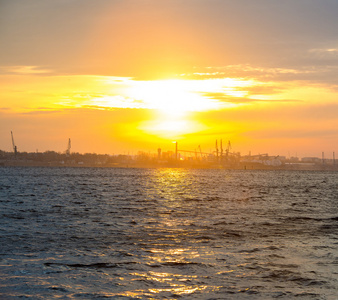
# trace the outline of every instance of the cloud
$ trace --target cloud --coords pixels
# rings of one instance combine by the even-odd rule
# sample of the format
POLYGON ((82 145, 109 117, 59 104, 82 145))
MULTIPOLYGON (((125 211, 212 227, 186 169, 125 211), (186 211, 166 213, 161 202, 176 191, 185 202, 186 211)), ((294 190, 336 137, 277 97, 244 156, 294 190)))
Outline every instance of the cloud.
MULTIPOLYGON (((336 12, 338 8, 337 1, 300 0, 296 1, 245 0, 241 1, 215 0, 158 1, 154 0, 144 1, 132 0, 128 1, 108 0, 95 1, 83 0, 61 1, 44 0, 42 6, 39 0, 23 1, 22 0, 2 1, 0 55, 4 63, 14 65, 26 64, 30 66, 43 65, 51 66, 61 74, 108 74, 146 77, 146 73, 174 74, 187 73, 192 66, 225 65, 251 65, 273 67, 281 74, 288 70, 296 69, 294 62, 300 67, 307 66, 308 61, 305 56, 307 49, 336 49, 336 46, 322 47, 325 42, 333 44, 336 39, 338 31, 336 12)), ((212 71, 196 72, 195 76, 207 75, 212 76, 225 76, 212 71)), ((242 69, 247 75, 249 70, 242 69)))
POLYGON ((245 97, 238 97, 230 96, 226 93, 220 92, 203 92, 199 93, 201 94, 205 97, 217 100, 223 102, 231 103, 236 104, 245 104, 259 102, 267 102, 265 103, 272 102, 274 103, 279 102, 300 102, 300 100, 290 99, 277 99, 279 100, 273 99, 256 99, 245 97))
POLYGON ((210 66, 205 68, 201 68, 198 72, 181 74, 178 76, 185 77, 192 79, 198 79, 221 78, 233 77, 245 79, 265 80, 269 80, 271 81, 289 77, 290 79, 294 79, 296 75, 300 80, 304 75, 317 73, 313 68, 291 68, 271 67, 257 66, 249 64, 235 64, 237 65, 217 66, 210 66))
POLYGON ((326 58, 330 59, 334 58, 338 58, 338 48, 320 48, 316 49, 311 49, 310 48, 309 53, 314 55, 317 58, 321 59, 326 58))
POLYGON ((93 97, 89 98, 88 101, 82 101, 84 102, 78 104, 78 106, 99 109, 104 109, 127 108, 133 108, 131 109, 138 108, 151 108, 145 102, 141 100, 137 100, 132 98, 120 95, 103 95, 105 96, 97 97, 99 98, 93 97))
POLYGON ((5 74, 10 74, 29 75, 38 75, 49 74, 53 73, 53 71, 48 69, 45 69, 41 67, 37 66, 27 66, 24 65, 20 66, 4 66, 0 67, 0 73, 5 74))
POLYGON ((66 111, 66 109, 55 108, 45 107, 37 107, 39 108, 29 109, 27 108, 26 110, 19 113, 19 114, 26 115, 39 115, 56 114, 61 113, 66 111))
POLYGON ((303 129, 292 129, 284 130, 276 129, 272 130, 264 129, 265 130, 249 131, 242 134, 251 138, 260 139, 313 139, 322 138, 322 139, 326 138, 331 139, 338 138, 338 129, 323 129, 319 130, 303 129))
MULTIPOLYGON (((272 95, 280 93, 284 91, 286 89, 281 86, 282 85, 276 86, 278 85, 272 85, 267 84, 263 85, 260 85, 245 87, 245 91, 249 94, 247 95, 272 95)), ((238 88, 238 90, 242 90, 242 88, 238 88)))
MULTIPOLYGON (((264 94, 269 94, 269 85, 271 85, 270 91, 279 92, 281 83, 293 83, 298 81, 300 85, 309 85, 318 84, 334 90, 338 90, 338 84, 336 79, 338 76, 338 54, 337 49, 331 49, 313 51, 313 54, 304 52, 305 53, 301 59, 304 60, 300 65, 295 64, 295 66, 291 68, 269 67, 247 64, 242 64, 223 66, 211 66, 204 68, 196 68, 195 72, 180 74, 179 77, 186 79, 204 80, 209 79, 235 78, 245 80, 253 80, 259 82, 266 82, 265 87, 260 88, 264 94)), ((252 89, 259 89, 256 87, 252 89)))

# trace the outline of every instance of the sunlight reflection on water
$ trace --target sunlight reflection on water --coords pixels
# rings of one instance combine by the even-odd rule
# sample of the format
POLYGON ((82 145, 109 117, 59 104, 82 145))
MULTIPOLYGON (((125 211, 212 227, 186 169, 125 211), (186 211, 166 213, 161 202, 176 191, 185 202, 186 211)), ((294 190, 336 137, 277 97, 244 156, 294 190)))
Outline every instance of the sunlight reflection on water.
POLYGON ((15 298, 29 297, 45 299, 112 298, 127 297, 137 299, 176 299, 180 297, 195 299, 231 297, 247 299, 307 297, 315 299, 333 298, 337 291, 338 281, 335 265, 338 260, 337 237, 337 173, 321 172, 288 172, 166 169, 104 169, 4 168, 0 178, 0 255, 0 298, 11 295, 15 298))

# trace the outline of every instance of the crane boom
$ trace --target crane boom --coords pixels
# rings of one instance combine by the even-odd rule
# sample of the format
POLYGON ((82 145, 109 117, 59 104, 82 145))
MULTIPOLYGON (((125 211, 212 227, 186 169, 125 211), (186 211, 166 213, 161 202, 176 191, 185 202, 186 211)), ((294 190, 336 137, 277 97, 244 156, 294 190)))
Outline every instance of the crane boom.
POLYGON ((16 146, 14 141, 13 132, 11 131, 12 144, 14 153, 16 158, 17 155, 17 146, 16 146))
POLYGON ((226 150, 226 156, 228 156, 230 152, 231 148, 232 150, 231 143, 229 140, 228 143, 226 150))
POLYGON ((68 144, 66 152, 66 155, 69 156, 70 155, 71 145, 71 140, 69 137, 68 144))
POLYGON ((220 151, 221 161, 223 157, 223 152, 222 139, 220 141, 220 151))
POLYGON ((12 130, 11 132, 11 136, 12 140, 13 151, 15 147, 15 146, 13 134, 12 130))
POLYGON ((198 147, 200 152, 201 160, 203 158, 202 153, 201 146, 199 144, 198 147))

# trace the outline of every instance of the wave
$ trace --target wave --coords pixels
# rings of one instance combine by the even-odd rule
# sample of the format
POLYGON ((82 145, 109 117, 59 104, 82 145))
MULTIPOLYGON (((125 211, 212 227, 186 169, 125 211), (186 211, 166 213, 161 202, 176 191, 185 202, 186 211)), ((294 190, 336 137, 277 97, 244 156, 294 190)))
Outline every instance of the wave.
POLYGON ((136 265, 140 263, 136 262, 128 262, 108 263, 97 263, 87 264, 75 263, 73 264, 48 262, 46 263, 44 263, 44 265, 49 267, 54 266, 65 266, 71 268, 85 268, 104 269, 117 268, 122 267, 126 265, 136 265))

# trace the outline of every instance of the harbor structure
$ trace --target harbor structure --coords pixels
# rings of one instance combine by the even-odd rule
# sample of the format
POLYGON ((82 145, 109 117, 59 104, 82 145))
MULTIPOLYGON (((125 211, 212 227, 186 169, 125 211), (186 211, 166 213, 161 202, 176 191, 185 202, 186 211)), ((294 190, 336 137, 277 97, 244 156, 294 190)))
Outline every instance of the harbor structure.
POLYGON ((12 145, 15 158, 17 157, 17 147, 14 141, 13 133, 11 130, 12 145))

